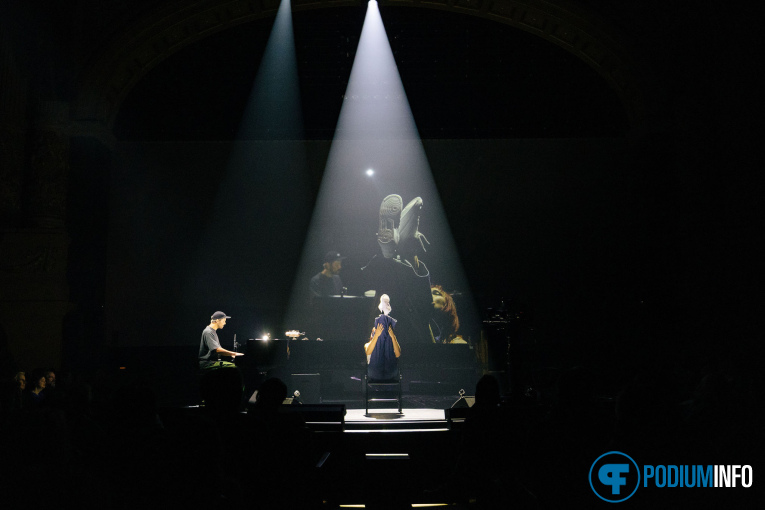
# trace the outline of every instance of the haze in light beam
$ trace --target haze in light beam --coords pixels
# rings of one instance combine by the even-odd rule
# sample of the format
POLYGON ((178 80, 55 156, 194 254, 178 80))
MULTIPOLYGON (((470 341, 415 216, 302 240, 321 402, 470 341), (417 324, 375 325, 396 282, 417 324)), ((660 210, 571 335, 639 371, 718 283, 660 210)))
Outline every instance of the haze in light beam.
MULTIPOLYGON (((269 273, 273 260, 286 261, 298 265, 303 236, 284 236, 275 241, 274 223, 289 225, 294 230, 302 231, 310 211, 312 194, 308 187, 301 103, 290 0, 281 0, 262 58, 253 53, 251 65, 260 64, 238 132, 237 140, 232 144, 228 164, 224 175, 209 175, 210 190, 216 192, 215 205, 197 255, 198 261, 184 294, 191 300, 214 300, 219 308, 228 309, 242 317, 252 317, 254 308, 261 317, 281 315, 289 300, 289 279, 281 295, 262 295, 259 283, 264 274, 277 278, 269 273), (237 302, 231 303, 231 295, 241 296, 237 302), (236 312, 238 306, 248 310, 236 312), (272 192, 263 194, 264 188, 272 192)), ((256 325, 260 327, 277 328, 278 323, 256 325)))
POLYGON ((246 109, 243 115, 238 138, 243 139, 259 138, 264 139, 302 139, 303 129, 301 103, 290 0, 282 0, 280 4, 246 109))
POLYGON ((388 40, 376 0, 368 3, 364 24, 335 134, 335 141, 342 139, 359 139, 378 140, 382 138, 409 139, 420 139, 417 130, 388 40))
POLYGON ((433 282, 467 293, 468 289, 456 249, 390 46, 377 3, 371 0, 368 4, 364 23, 335 133, 303 252, 301 265, 293 290, 290 311, 287 316, 291 327, 302 327, 299 310, 307 303, 308 283, 311 276, 321 270, 321 257, 327 251, 336 250, 347 256, 341 276, 352 294, 359 294, 367 289, 352 287, 356 280, 363 281, 360 268, 380 251, 376 238, 379 210, 382 199, 389 194, 401 194, 404 204, 419 195, 424 201, 419 230, 433 243, 421 259, 427 261, 433 275, 433 282), (367 168, 375 169, 371 177, 364 172, 367 168))

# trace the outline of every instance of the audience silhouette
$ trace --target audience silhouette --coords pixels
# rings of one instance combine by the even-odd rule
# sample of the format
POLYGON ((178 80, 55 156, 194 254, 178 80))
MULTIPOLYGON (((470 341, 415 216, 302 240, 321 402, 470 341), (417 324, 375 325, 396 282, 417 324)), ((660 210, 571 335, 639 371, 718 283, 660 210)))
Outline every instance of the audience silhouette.
MULTIPOLYGON (((318 508, 331 496, 336 499, 351 490, 342 476, 358 476, 353 443, 334 442, 332 455, 341 459, 332 478, 323 476, 316 464, 328 445, 306 426, 295 404, 285 410, 286 384, 275 377, 264 381, 244 413, 243 378, 238 368, 224 368, 206 373, 199 381, 203 407, 158 408, 156 392, 148 380, 99 372, 89 377, 61 372, 54 398, 37 399, 45 383, 44 370, 28 371, 24 390, 20 371, 4 377, 0 413, 0 499, 3 507, 54 505, 72 497, 82 509, 111 508, 318 508)), ((609 389, 599 382, 598 371, 582 365, 557 372, 554 387, 513 398, 501 395, 499 380, 486 374, 476 383, 475 402, 462 425, 453 423, 454 451, 430 452, 424 447, 418 466, 427 466, 427 473, 410 470, 413 478, 406 483, 407 495, 423 500, 435 495, 463 508, 556 508, 592 503, 594 497, 586 480, 591 463, 600 455, 611 450, 624 451, 642 462, 681 462, 693 464, 752 462, 762 424, 753 411, 763 385, 754 361, 722 358, 696 371, 681 360, 648 363, 624 377, 622 386, 609 389), (440 474, 441 486, 437 492, 424 490, 427 481, 440 474), (440 466, 436 459, 452 460, 440 466)), ((702 508, 748 503, 749 492, 670 491, 659 494, 644 491, 639 502, 648 506, 681 506, 689 503, 702 508)))

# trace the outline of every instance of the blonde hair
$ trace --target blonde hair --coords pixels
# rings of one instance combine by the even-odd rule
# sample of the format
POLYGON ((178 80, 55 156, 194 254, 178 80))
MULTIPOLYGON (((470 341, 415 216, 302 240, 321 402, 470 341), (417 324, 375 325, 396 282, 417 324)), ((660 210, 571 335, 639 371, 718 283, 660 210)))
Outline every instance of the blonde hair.
POLYGON ((389 296, 387 294, 383 294, 380 298, 380 302, 378 306, 379 310, 386 315, 387 315, 391 312, 390 300, 389 296))

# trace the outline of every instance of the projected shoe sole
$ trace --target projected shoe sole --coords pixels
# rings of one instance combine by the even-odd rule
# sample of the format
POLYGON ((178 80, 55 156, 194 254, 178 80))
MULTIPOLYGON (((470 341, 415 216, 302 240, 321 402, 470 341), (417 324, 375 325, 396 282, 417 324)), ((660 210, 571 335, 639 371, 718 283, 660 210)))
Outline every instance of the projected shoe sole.
POLYGON ((399 243, 403 242, 409 239, 413 239, 417 237, 419 224, 420 212, 424 203, 420 197, 416 197, 408 203, 401 213, 401 218, 398 231, 399 233, 399 243))
POLYGON ((385 197, 381 203, 379 215, 379 227, 377 235, 379 245, 385 258, 391 258, 395 256, 396 248, 398 241, 398 230, 395 225, 400 219, 401 212, 403 207, 403 199, 398 195, 393 194, 385 197))

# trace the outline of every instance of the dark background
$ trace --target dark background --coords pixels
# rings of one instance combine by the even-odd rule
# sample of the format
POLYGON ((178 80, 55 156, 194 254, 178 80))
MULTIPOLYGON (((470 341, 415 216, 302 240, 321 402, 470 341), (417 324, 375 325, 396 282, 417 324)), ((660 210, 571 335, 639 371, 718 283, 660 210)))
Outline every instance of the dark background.
MULTIPOLYGON (((629 127, 624 110, 608 84, 583 62, 544 40, 493 22, 446 13, 381 6, 381 12, 401 76, 470 286, 479 310, 505 305, 534 317, 537 334, 569 363, 651 356, 654 348, 682 356, 698 349, 717 349, 723 337, 743 341, 749 334, 746 308, 757 302, 742 272, 752 238, 747 226, 747 171, 726 147, 739 134, 726 130, 732 96, 721 68, 743 73, 718 46, 703 47, 702 26, 689 27, 666 47, 674 56, 657 53, 650 33, 641 35, 665 90, 666 109, 685 129, 643 135, 629 127)), ((354 56, 364 9, 360 7, 294 14, 294 26, 305 123, 309 162, 303 188, 289 194, 289 206, 282 199, 286 186, 276 172, 239 211, 248 216, 254 203, 259 204, 253 226, 259 233, 252 246, 233 243, 240 252, 223 274, 207 275, 208 293, 192 292, 199 309, 227 307, 240 312, 227 334, 235 333, 239 324, 279 329, 321 175, 331 137, 354 56)), ((236 133, 263 46, 269 20, 229 30, 187 48, 150 73, 127 97, 115 127, 125 154, 163 161, 163 170, 148 173, 167 184, 156 192, 156 203, 175 209, 185 220, 169 222, 189 236, 210 212, 205 197, 190 199, 197 207, 178 204, 224 171, 225 149, 216 157, 203 143, 186 152, 183 143, 230 139, 236 133), (173 151, 193 156, 199 165, 182 162, 173 151), (136 142, 166 142, 152 150, 136 142)), ((153 335, 148 343, 181 342, 195 331, 185 318, 166 333, 153 335)), ((353 246, 345 272, 348 277, 370 254, 353 246)), ((185 259, 188 250, 176 244, 157 254, 169 262, 185 259)), ((188 278, 182 269, 159 272, 146 281, 169 281, 162 275, 188 278)), ((225 230, 209 249, 226 250, 232 241, 225 230)), ((135 290, 142 277, 121 271, 135 290)), ((178 302, 169 286, 165 300, 178 302)), ((123 297, 121 283, 110 288, 123 297)), ((113 312, 126 318, 120 305, 113 312)))
MULTIPOLYGON (((480 312, 463 316, 463 332, 478 341, 481 315, 490 307, 506 306, 540 318, 546 339, 589 343, 606 321, 602 308, 610 299, 613 313, 640 314, 642 300, 654 301, 653 289, 637 288, 648 253, 640 248, 640 215, 629 198, 642 191, 628 167, 627 118, 616 95, 592 69, 565 51, 532 35, 491 22, 448 13, 382 7, 381 11, 396 62, 425 148, 470 288, 455 288, 448 276, 451 270, 438 262, 438 219, 427 209, 437 197, 426 196, 421 230, 436 244, 426 258, 435 282, 457 291, 465 312, 475 303, 480 312)), ((360 34, 364 7, 294 14, 294 29, 307 143, 290 142, 300 131, 279 133, 280 142, 269 132, 254 133, 245 165, 258 175, 230 167, 233 149, 219 142, 236 137, 272 20, 244 24, 186 48, 149 73, 126 98, 114 129, 121 140, 111 183, 109 265, 106 305, 107 329, 120 345, 180 345, 193 339, 207 308, 222 309, 235 316, 222 336, 226 341, 259 336, 266 331, 279 338, 285 329, 307 330, 305 322, 284 323, 293 287, 305 291, 307 277, 319 271, 322 250, 306 255, 310 268, 300 267, 300 256, 360 34), (138 318, 165 309, 164 319, 145 332, 138 318), (306 150, 307 168, 293 155, 306 150)), ((359 270, 378 251, 373 237, 380 194, 360 204, 351 196, 336 197, 339 214, 348 218, 344 231, 325 243, 349 257, 342 275, 352 294, 362 293, 359 270)), ((396 190, 408 202, 420 186, 415 182, 396 190)))
MULTIPOLYGON (((700 366, 742 359, 761 339, 762 298, 757 284, 761 190, 753 125, 755 64, 751 56, 755 38, 742 5, 654 1, 637 4, 580 1, 629 43, 629 52, 652 72, 645 79, 654 101, 646 124, 632 126, 614 90, 583 61, 542 39, 503 24, 454 13, 381 4, 382 17, 445 210, 479 314, 502 305, 525 312, 543 347, 563 365, 585 362, 601 366, 635 367, 656 357, 700 366)), ((249 219, 209 241, 219 179, 226 172, 228 142, 235 137, 272 21, 267 18, 214 34, 169 57, 143 77, 125 99, 113 129, 118 144, 110 156, 83 140, 75 140, 68 183, 67 230, 71 237, 67 270, 71 301, 77 309, 81 351, 96 351, 106 346, 194 345, 210 313, 220 308, 236 316, 225 333, 247 336, 260 327, 281 329, 295 275, 355 51, 366 5, 293 13, 308 166, 286 179, 284 172, 252 176, 259 194, 229 205, 249 219), (206 253, 227 254, 224 265, 204 261, 206 253)), ((28 5, 11 1, 6 19, 18 20, 5 34, 40 93, 71 100, 77 81, 76 70, 88 61, 99 41, 109 40, 110 22, 137 19, 150 10, 150 3, 41 2, 28 5)), ((278 143, 291 143, 294 133, 282 133, 283 141, 259 140, 279 169, 278 143)), ((368 253, 351 252, 348 267, 362 265, 368 253)))
MULTIPOLYGON (((761 6, 752 2, 657 0, 459 0, 413 3, 381 0, 380 11, 444 209, 444 218, 432 217, 427 197, 423 229, 446 219, 467 278, 461 299, 476 302, 476 323, 500 367, 510 332, 512 372, 500 375, 510 417, 521 426, 501 430, 502 438, 520 440, 509 450, 481 448, 477 463, 492 466, 490 450, 513 472, 505 491, 520 507, 528 498, 512 480, 533 479, 528 492, 554 508, 595 501, 585 478, 593 459, 612 448, 631 454, 639 464, 756 464, 761 452, 762 351, 762 164, 758 106, 761 102, 761 6), (620 94, 584 60, 551 43, 551 33, 527 32, 488 18, 497 6, 522 11, 527 6, 562 12, 623 52, 625 76, 639 100, 620 94)), ((318 272, 321 252, 302 257, 364 17, 366 2, 295 0, 294 22, 304 132, 254 133, 238 146, 259 171, 236 174, 229 167, 236 137, 272 22, 269 18, 233 26, 225 23, 226 7, 276 8, 269 0, 1 0, 0 19, 0 377, 9 382, 14 371, 54 365, 63 389, 67 380, 92 382, 95 409, 115 409, 114 429, 138 429, 130 410, 199 403, 196 352, 201 330, 219 308, 234 316, 220 335, 225 344, 270 330, 275 337, 294 325, 286 318, 294 288, 306 288, 301 272, 318 272), (179 31, 210 27, 209 35, 175 52, 167 40, 178 33, 153 29, 180 19, 198 22, 179 31), (133 381, 151 388, 144 399, 110 391, 133 381), (50 120, 45 108, 71 106, 70 116, 50 120), (182 12, 210 9, 209 25, 182 12), (120 104, 114 120, 100 110, 120 104), (155 45, 138 52, 133 38, 155 45), (118 65, 99 64, 105 54, 118 65)), ((89 424, 80 453, 67 462, 69 448, 48 448, 65 436, 60 413, 8 432, 10 489, 1 493, 23 498, 71 493, 73 477, 86 481, 96 504, 126 495, 121 506, 170 480, 174 499, 201 495, 188 473, 206 463, 207 453, 181 464, 194 449, 158 448, 153 445, 185 445, 193 428, 182 427, 181 442, 143 439, 104 449, 89 424), (87 457, 112 459, 101 472, 87 469, 87 457)), ((326 480, 329 493, 365 495, 369 464, 345 460, 365 450, 413 452, 400 494, 443 486, 454 466, 460 429, 448 434, 404 435, 411 439, 349 441, 326 480)), ((290 377, 294 369, 328 368, 307 387, 359 408, 364 362, 361 350, 334 349, 357 358, 345 366, 320 342, 293 342, 291 366, 262 375, 251 363, 245 373, 247 394, 256 376, 277 375, 308 397, 311 392, 290 377)), ((461 388, 470 394, 479 371, 435 364, 431 353, 404 346, 406 363, 419 354, 420 367, 404 371, 405 408, 448 408, 461 388)), ((638 491, 632 506, 754 507, 758 492, 638 491)), ((348 257, 344 274, 350 286, 375 245, 369 223, 379 202, 368 210, 352 207, 348 214, 359 220, 333 238, 348 257)), ((225 459, 252 465, 269 463, 259 447, 245 450, 238 438, 225 444, 225 459)), ((245 481, 241 494, 250 503, 260 492, 245 481)), ((465 490, 482 492, 481 485, 458 481, 465 490)), ((292 479, 274 490, 296 492, 292 479)), ((219 437, 237 438, 227 427, 219 437)))

